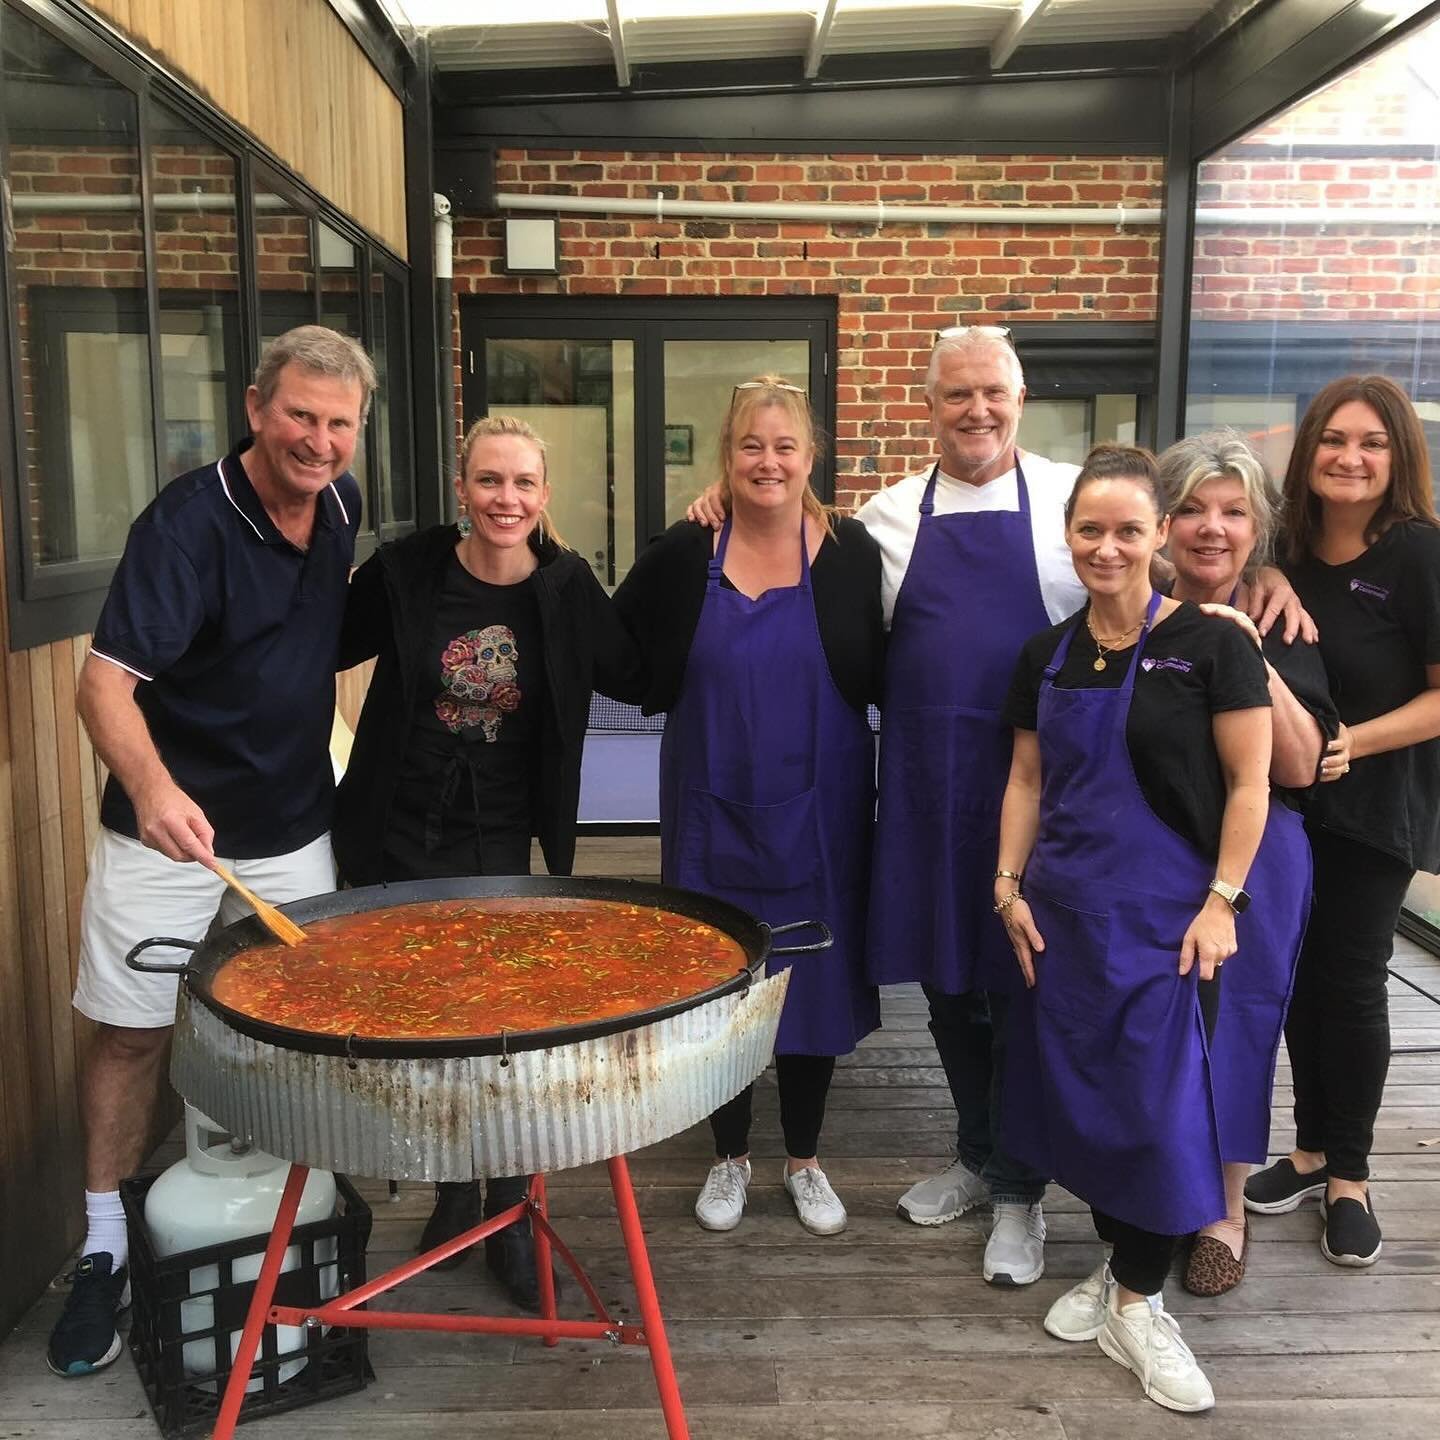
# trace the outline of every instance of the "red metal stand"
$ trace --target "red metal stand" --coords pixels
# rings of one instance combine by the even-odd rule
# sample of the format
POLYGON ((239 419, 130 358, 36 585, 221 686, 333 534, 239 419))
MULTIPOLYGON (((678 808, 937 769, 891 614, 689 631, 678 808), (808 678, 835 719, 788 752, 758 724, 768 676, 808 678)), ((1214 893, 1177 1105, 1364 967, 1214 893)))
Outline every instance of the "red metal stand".
POLYGON ((607 1162, 621 1230, 638 1299, 642 1324, 613 1320, 584 1270, 550 1224, 544 1177, 533 1176, 527 1200, 486 1219, 482 1224, 348 1292, 310 1308, 271 1304, 308 1172, 305 1166, 292 1163, 212 1435, 213 1440, 232 1440, 265 1324, 296 1326, 331 1325, 360 1328, 538 1336, 550 1347, 562 1339, 600 1339, 648 1348, 669 1440, 688 1440, 689 1434, 625 1157, 617 1156, 607 1162), (539 1319, 357 1309, 449 1257, 528 1217, 532 1225, 541 1311, 539 1319), (558 1319, 551 1262, 552 1251, 566 1264, 597 1319, 584 1321, 558 1319))

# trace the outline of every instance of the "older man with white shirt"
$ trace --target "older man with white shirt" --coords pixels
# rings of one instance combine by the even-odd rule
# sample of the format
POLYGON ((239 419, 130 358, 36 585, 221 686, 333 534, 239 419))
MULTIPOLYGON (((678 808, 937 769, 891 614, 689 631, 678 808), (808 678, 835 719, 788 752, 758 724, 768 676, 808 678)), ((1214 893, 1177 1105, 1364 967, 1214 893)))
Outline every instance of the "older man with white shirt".
POLYGON ((975 325, 940 332, 926 376, 926 401, 940 454, 934 466, 880 491, 856 515, 881 545, 884 616, 890 632, 880 751, 880 799, 872 876, 869 957, 877 983, 922 982, 930 1007, 930 1025, 957 1112, 957 1159, 944 1171, 911 1187, 899 1201, 899 1214, 919 1224, 941 1224, 989 1201, 994 1216, 982 1272, 991 1283, 1024 1285, 1042 1276, 1045 1229, 1041 1201, 1048 1178, 1009 1158, 997 1141, 999 1071, 1005 996, 1017 978, 1012 952, 991 903, 1000 806, 1010 761, 1011 733, 1000 714, 1017 655, 1028 636, 1074 613, 1085 599, 1064 540, 1063 508, 1078 468, 1018 451, 1016 436, 1026 393, 1020 361, 1004 329, 975 325))

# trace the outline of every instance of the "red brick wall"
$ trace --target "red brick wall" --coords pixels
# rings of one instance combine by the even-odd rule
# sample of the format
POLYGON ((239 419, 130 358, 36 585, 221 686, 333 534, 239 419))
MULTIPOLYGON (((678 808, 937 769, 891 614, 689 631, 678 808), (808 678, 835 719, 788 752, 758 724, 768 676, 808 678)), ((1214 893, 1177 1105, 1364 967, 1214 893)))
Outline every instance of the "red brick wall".
MULTIPOLYGON (((723 296, 834 295, 838 304, 837 501, 849 506, 886 481, 910 472, 933 452, 921 396, 922 369, 936 328, 949 324, 1071 319, 1148 320, 1156 313, 1157 227, 958 226, 685 220, 561 216, 558 278, 516 278, 500 272, 502 222, 465 220, 455 226, 455 295, 494 293, 723 296)), ((499 191, 652 199, 659 192, 671 199, 956 205, 1158 206, 1162 166, 1160 160, 1039 155, 1001 157, 634 153, 565 151, 500 151, 495 178, 499 191)))

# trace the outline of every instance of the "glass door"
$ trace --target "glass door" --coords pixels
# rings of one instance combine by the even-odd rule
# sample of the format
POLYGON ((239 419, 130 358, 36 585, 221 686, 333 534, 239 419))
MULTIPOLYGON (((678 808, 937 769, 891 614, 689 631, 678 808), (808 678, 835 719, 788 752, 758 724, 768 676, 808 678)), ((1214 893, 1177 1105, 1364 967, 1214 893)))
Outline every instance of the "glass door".
MULTIPOLYGON (((732 299, 707 301, 587 299, 583 297, 477 297, 461 301, 463 400, 466 426, 484 414, 512 414, 529 422, 547 443, 552 515, 561 536, 591 564, 602 583, 611 588, 623 579, 641 546, 681 517, 689 501, 717 477, 718 432, 735 384, 768 373, 807 389, 826 433, 834 422, 828 377, 834 342, 834 301, 770 297, 760 302, 732 299)), ((819 464, 812 480, 824 499, 833 495, 833 470, 819 464)))

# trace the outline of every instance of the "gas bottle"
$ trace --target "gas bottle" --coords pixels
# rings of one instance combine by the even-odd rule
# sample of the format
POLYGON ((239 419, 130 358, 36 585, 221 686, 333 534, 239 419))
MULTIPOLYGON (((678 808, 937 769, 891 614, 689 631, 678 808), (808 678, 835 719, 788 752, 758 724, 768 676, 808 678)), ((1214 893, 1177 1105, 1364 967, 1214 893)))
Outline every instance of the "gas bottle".
MULTIPOLYGON (((145 1200, 145 1219, 156 1254, 161 1258, 249 1237, 267 1235, 274 1224, 290 1163, 253 1147, 187 1104, 185 1108, 185 1157, 164 1171, 151 1185, 145 1200)), ((221 1282, 218 1264, 205 1264, 189 1270, 189 1295, 180 1310, 182 1335, 211 1329, 216 1323, 213 1294, 221 1282)), ((337 1186, 330 1171, 310 1170, 295 1219, 296 1226, 334 1218, 337 1186)), ((183 1363, 187 1375, 211 1374, 215 1369, 214 1341, 209 1338, 184 1344, 183 1363)), ((338 1292, 335 1239, 315 1243, 315 1263, 321 1268, 321 1294, 328 1299, 338 1292)), ((263 1248, 231 1261, 231 1282, 243 1283, 257 1279, 263 1259, 263 1248)), ((298 1326, 280 1326, 277 1335, 278 1354, 303 1348, 305 1332, 298 1326)), ((308 1360, 300 1356, 281 1365, 278 1379, 283 1383, 304 1368, 308 1360)), ((293 1244, 285 1252, 282 1274, 301 1265, 301 1247, 293 1244)), ((233 1359, 241 1337, 240 1329, 230 1332, 230 1352, 233 1359)), ((256 1392, 263 1382, 256 1376, 246 1388, 256 1392)), ((215 1391, 215 1380, 201 1386, 215 1391)))

